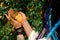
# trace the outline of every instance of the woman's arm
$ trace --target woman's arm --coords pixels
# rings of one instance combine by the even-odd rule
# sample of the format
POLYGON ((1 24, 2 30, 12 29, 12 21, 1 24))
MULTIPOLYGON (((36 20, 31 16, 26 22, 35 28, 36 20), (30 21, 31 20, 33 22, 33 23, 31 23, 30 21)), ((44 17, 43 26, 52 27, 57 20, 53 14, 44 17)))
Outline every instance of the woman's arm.
POLYGON ((19 12, 22 16, 22 20, 18 22, 18 21, 15 20, 11 17, 13 13, 12 11, 14 10, 10 9, 7 16, 7 14, 4 15, 6 16, 8 20, 10 20, 12 25, 17 29, 17 28, 21 27, 21 23, 22 23, 24 30, 26 33, 28 37, 29 37, 29 36, 32 31, 32 29, 29 24, 24 13, 23 12, 19 12))
POLYGON ((27 20, 24 20, 22 24, 23 24, 23 27, 28 37, 29 37, 32 31, 32 29, 30 25, 27 20))
POLYGON ((26 15, 22 12, 18 12, 20 13, 22 17, 22 21, 18 21, 23 25, 24 30, 28 37, 29 37, 31 32, 32 32, 32 29, 26 18, 26 15))

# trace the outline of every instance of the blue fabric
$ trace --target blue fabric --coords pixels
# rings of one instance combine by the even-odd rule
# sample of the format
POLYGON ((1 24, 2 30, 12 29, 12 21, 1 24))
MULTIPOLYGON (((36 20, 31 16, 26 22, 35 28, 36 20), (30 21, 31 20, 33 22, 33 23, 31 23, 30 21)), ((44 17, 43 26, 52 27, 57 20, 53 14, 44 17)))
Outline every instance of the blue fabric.
POLYGON ((60 24, 60 19, 54 26, 50 32, 47 36, 47 40, 49 39, 54 32, 59 26, 60 24))

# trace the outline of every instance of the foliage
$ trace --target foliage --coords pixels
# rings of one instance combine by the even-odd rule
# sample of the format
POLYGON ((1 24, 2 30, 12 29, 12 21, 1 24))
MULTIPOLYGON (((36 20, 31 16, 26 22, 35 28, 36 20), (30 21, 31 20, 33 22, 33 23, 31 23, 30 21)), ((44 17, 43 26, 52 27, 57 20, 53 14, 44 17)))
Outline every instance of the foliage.
MULTIPOLYGON (((17 34, 14 29, 14 28, 6 18, 4 15, 5 14, 7 14, 8 10, 11 8, 17 11, 21 11, 25 13, 28 19, 28 21, 33 29, 36 31, 40 31, 41 27, 43 26, 42 23, 42 10, 44 1, 42 0, 0 0, 0 39, 3 40, 17 40, 15 39, 17 35, 17 34)), ((26 38, 26 40, 27 40, 27 39, 26 38)))

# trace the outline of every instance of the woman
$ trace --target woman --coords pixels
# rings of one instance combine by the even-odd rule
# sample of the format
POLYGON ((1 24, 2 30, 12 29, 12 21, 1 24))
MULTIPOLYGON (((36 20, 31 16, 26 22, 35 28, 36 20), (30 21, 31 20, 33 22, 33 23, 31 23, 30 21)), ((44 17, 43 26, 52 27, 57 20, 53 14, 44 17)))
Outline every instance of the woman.
MULTIPOLYGON (((38 37, 38 32, 35 32, 31 27, 26 18, 25 14, 23 12, 19 12, 22 16, 22 21, 19 22, 15 20, 10 16, 12 16, 14 11, 11 9, 8 11, 8 16, 6 13, 5 15, 8 20, 10 20, 11 24, 17 29, 23 27, 25 32, 26 32, 27 37, 28 35, 28 40, 36 40, 37 35, 38 37)), ((23 35, 19 35, 20 39, 23 40, 24 40, 24 39, 23 35)), ((43 39, 37 39, 40 40, 46 40, 46 38, 41 38, 43 39)), ((50 38, 49 40, 51 40, 50 38)), ((19 40, 19 39, 18 38, 18 40, 19 40)))

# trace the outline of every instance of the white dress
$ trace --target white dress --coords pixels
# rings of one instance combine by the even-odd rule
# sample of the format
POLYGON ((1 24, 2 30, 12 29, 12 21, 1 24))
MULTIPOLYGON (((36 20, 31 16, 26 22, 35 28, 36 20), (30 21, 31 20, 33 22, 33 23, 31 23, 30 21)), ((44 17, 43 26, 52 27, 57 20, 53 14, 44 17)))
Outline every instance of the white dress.
MULTIPOLYGON (((32 31, 28 39, 29 40, 36 40, 37 36, 38 36, 38 32, 32 31)), ((37 39, 40 40, 47 40, 45 37, 41 39, 37 39)))
MULTIPOLYGON (((38 36, 38 32, 36 32, 33 30, 30 35, 28 39, 29 40, 36 40, 37 36, 38 36)), ((24 40, 24 38, 20 37, 24 35, 17 35, 17 40, 24 40)), ((45 37, 41 39, 37 39, 40 40, 47 40, 45 37)))

